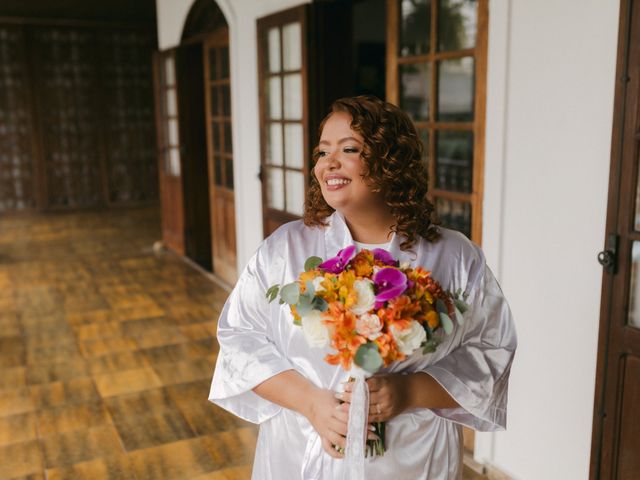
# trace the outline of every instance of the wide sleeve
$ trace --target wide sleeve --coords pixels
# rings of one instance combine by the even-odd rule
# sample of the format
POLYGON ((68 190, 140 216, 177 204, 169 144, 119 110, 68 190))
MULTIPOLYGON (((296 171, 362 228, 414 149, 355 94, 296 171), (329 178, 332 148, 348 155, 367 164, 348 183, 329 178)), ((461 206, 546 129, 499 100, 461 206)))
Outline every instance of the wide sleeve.
POLYGON ((210 391, 209 400, 225 409, 246 420, 255 423, 261 423, 277 414, 281 407, 264 399, 253 392, 253 388, 269 378, 293 367, 269 336, 272 307, 265 298, 265 293, 269 285, 267 278, 268 264, 263 243, 262 248, 252 257, 225 304, 218 321, 217 338, 220 346, 210 391))
POLYGON ((494 431, 506 428, 508 380, 517 342, 515 329, 510 309, 497 281, 488 267, 482 262, 483 266, 469 295, 470 308, 464 315, 465 321, 456 334, 460 336, 455 348, 438 361, 423 370, 437 380, 462 408, 433 410, 438 415, 479 431, 494 431))

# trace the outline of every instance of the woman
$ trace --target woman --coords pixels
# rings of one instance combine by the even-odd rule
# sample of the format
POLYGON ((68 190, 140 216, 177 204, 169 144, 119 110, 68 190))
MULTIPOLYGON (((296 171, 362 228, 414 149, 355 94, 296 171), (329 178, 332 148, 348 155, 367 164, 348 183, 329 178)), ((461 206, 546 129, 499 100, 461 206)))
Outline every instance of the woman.
POLYGON ((314 176, 306 198, 304 219, 284 225, 264 241, 243 272, 218 321, 218 339, 221 345, 209 399, 244 419, 260 424, 253 474, 253 479, 341 479, 344 463, 335 446, 344 447, 350 397, 346 371, 323 361, 328 349, 309 348, 301 329, 293 325, 287 305, 268 304, 264 294, 270 285, 291 283, 304 269, 304 260, 313 255, 326 259, 348 245, 387 249, 398 260, 425 267, 448 291, 464 290, 470 307, 464 322, 431 354, 416 353, 368 380, 370 393, 369 422, 386 421, 386 453, 383 457, 366 458, 367 479, 460 479, 462 472, 462 425, 486 432, 505 428, 508 377, 517 339, 508 306, 478 247, 457 232, 434 226, 431 220, 433 208, 427 199, 426 173, 421 161, 422 147, 410 119, 397 107, 369 96, 337 100, 321 125, 321 137, 315 152, 314 176))

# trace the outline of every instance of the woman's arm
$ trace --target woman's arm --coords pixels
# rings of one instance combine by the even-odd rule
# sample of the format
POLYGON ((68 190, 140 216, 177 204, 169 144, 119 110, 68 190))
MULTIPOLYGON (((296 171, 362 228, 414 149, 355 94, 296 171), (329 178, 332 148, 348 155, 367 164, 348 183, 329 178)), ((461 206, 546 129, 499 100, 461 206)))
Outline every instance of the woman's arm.
POLYGON ((333 444, 345 448, 348 418, 348 404, 341 405, 332 391, 318 388, 299 373, 294 370, 287 370, 276 375, 257 385, 253 390, 256 394, 267 400, 299 413, 306 417, 321 437, 323 447, 328 454, 336 458, 343 458, 341 454, 333 448, 333 444))

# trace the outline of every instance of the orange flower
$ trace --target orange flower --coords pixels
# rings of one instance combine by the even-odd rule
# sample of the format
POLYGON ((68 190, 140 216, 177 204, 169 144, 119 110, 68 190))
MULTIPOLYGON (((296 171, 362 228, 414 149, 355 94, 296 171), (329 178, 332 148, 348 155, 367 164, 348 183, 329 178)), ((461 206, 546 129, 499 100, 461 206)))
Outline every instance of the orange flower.
POLYGON ((439 316, 437 312, 434 310, 430 310, 426 315, 426 319, 428 326, 432 329, 430 330, 435 330, 440 324, 439 316))
POLYGON ((367 250, 363 250, 359 253, 358 253, 351 263, 356 276, 361 277, 370 277, 373 273, 374 258, 372 253, 367 250))

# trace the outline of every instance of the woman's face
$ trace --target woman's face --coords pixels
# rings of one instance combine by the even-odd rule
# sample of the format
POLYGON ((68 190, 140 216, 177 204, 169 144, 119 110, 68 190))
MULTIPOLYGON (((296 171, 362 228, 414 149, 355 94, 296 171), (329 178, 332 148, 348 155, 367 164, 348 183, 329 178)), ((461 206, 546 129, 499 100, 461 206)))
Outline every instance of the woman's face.
POLYGON ((323 196, 328 205, 347 216, 374 209, 382 203, 381 196, 372 192, 370 187, 362 177, 364 170, 364 161, 361 157, 364 141, 359 133, 351 129, 351 116, 343 112, 337 112, 332 114, 324 124, 318 148, 319 152, 318 159, 314 168, 314 173, 320 185, 323 196))

